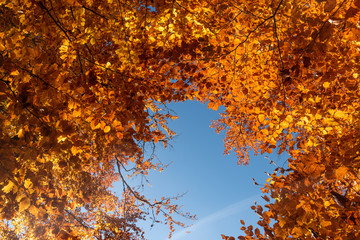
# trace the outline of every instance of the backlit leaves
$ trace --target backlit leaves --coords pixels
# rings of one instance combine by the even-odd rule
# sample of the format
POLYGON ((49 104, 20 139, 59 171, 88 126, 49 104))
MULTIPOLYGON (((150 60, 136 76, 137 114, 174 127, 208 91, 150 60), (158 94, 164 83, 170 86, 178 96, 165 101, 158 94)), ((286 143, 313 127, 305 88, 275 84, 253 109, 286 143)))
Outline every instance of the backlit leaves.
POLYGON ((224 113, 213 126, 219 131, 226 130, 225 144, 226 152, 235 151, 239 158, 239 163, 248 163, 248 150, 257 153, 286 152, 289 156, 289 169, 277 169, 263 189, 263 193, 270 193, 275 202, 270 201, 262 218, 267 220, 260 223, 265 232, 256 235, 247 228, 243 229, 248 239, 271 239, 272 235, 280 239, 295 238, 306 239, 313 234, 324 238, 358 238, 358 213, 354 213, 358 193, 359 115, 359 83, 357 71, 359 66, 354 59, 358 59, 359 51, 358 1, 333 1, 310 1, 306 4, 282 1, 255 3, 245 0, 235 7, 234 3, 226 3, 226 11, 233 12, 236 17, 227 19, 221 27, 221 17, 212 26, 217 35, 210 48, 218 50, 196 63, 206 77, 195 82, 198 99, 212 102, 207 106, 212 109, 217 101, 226 108, 224 113), (242 8, 236 16, 235 9, 242 8), (345 206, 342 202, 343 198, 347 199, 345 206))
POLYGON ((0 172, 2 220, 11 220, 16 231, 0 226, 1 234, 20 232, 27 238, 40 236, 44 239, 68 238, 99 239, 104 238, 134 239, 143 237, 143 232, 134 223, 146 217, 148 206, 154 214, 163 213, 172 231, 175 223, 171 215, 179 209, 167 199, 152 203, 126 183, 121 171, 128 171, 130 176, 145 175, 152 169, 162 170, 163 166, 146 153, 148 148, 160 142, 164 147, 174 134, 167 126, 167 120, 174 118, 163 105, 168 102, 194 99, 205 102, 212 110, 225 109, 220 119, 213 124, 217 131, 226 130, 225 153, 235 151, 241 163, 248 163, 250 150, 256 153, 289 153, 288 169, 278 168, 262 191, 270 195, 264 198, 269 204, 264 209, 254 205, 254 209, 261 217, 259 224, 265 231, 243 226, 247 239, 296 238, 304 239, 314 236, 323 238, 341 236, 347 239, 358 239, 359 225, 358 215, 359 119, 359 1, 340 1, 336 0, 299 2, 277 1, 179 1, 5 1, 0 2, 0 144, 0 172), (108 190, 112 183, 120 179, 123 184, 122 196, 117 197, 108 190))
MULTIPOLYGON (((13 222, 13 226, 27 238, 40 238, 45 239, 68 238, 99 239, 103 238, 128 239, 142 238, 143 232, 133 223, 145 218, 149 212, 165 216, 172 232, 178 222, 173 219, 171 213, 178 212, 178 206, 165 199, 156 203, 156 211, 146 198, 124 187, 123 195, 118 198, 107 189, 120 178, 118 171, 128 169, 130 176, 145 175, 152 169, 161 170, 165 167, 154 160, 153 156, 147 156, 148 149, 160 142, 165 146, 174 133, 166 125, 167 119, 173 117, 161 106, 168 101, 185 100, 188 76, 177 67, 182 51, 181 35, 187 36, 193 29, 183 33, 179 30, 186 22, 182 21, 185 11, 180 5, 173 9, 173 3, 150 4, 140 1, 133 2, 121 1, 76 1, 1 1, 0 44, 0 88, 1 168, 2 210, 1 220, 13 222), (169 20, 181 10, 178 23, 170 25, 169 20), (115 171, 116 155, 121 163, 120 169, 115 171), (178 80, 176 84, 171 79, 178 80)), ((201 26, 191 16, 186 20, 201 26)), ((207 33, 206 29, 197 33, 199 38, 207 33)))

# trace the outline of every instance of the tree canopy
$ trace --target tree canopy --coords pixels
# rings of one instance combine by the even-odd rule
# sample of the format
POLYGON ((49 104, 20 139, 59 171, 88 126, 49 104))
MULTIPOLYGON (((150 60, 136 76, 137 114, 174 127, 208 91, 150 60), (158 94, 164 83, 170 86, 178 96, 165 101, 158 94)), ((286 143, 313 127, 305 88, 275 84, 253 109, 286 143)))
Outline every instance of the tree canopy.
MULTIPOLYGON (((153 222, 158 214, 165 216, 172 232, 175 224, 183 225, 172 217, 175 212, 191 218, 190 214, 180 212, 180 208, 169 197, 152 201, 130 186, 125 179, 125 174, 132 176, 145 175, 151 170, 161 171, 164 167, 145 151, 161 144, 165 147, 174 134, 167 126, 167 119, 174 119, 166 107, 166 103, 194 99, 208 103, 208 107, 215 110, 220 106, 226 107, 221 117, 213 125, 217 131, 225 131, 225 153, 236 152, 240 164, 249 162, 249 150, 256 153, 287 152, 290 156, 287 167, 278 167, 262 190, 268 205, 252 207, 260 216, 258 227, 248 226, 242 220, 244 235, 238 239, 358 239, 360 234, 359 219, 360 191, 358 181, 360 162, 359 78, 360 60, 360 0, 313 0, 303 1, 265 0, 261 1, 205 0, 198 1, 164 0, 135 1, 119 0, 96 1, 88 0, 26 0, 20 1, 0 0, 0 7, 0 204, 0 235, 2 239, 72 239, 143 239, 143 231, 136 223, 143 218, 153 222), (116 180, 123 184, 123 196, 117 196, 109 189, 116 180)), ((224 235, 223 239, 235 239, 224 235)))

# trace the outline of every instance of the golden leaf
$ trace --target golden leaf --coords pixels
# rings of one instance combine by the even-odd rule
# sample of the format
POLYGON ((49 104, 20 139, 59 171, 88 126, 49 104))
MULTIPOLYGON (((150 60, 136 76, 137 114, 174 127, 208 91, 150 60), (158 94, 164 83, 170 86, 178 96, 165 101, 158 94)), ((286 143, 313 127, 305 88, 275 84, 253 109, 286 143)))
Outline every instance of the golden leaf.
POLYGON ((81 109, 77 109, 73 111, 72 115, 75 117, 79 117, 81 114, 81 109))
POLYGON ((263 123, 265 119, 265 115, 263 114, 259 114, 258 117, 259 122, 262 123, 263 123))
POLYGON ((111 127, 110 126, 106 126, 104 129, 104 132, 107 133, 111 130, 111 127))
POLYGON ((30 188, 32 185, 32 183, 30 179, 26 179, 24 182, 24 187, 26 188, 30 188))
POLYGON ((285 121, 284 121, 280 123, 280 126, 285 129, 286 128, 290 127, 289 126, 289 122, 285 121))
POLYGON ((96 119, 95 119, 91 121, 91 129, 94 130, 100 128, 101 124, 99 123, 101 122, 96 119))
POLYGON ((293 120, 292 116, 290 115, 288 115, 285 120, 289 123, 291 123, 293 120))
POLYGON ((269 133, 270 132, 266 129, 262 129, 260 132, 265 136, 267 136, 269 133))
POLYGON ((329 82, 325 82, 324 81, 323 86, 325 89, 329 88, 330 84, 329 82))
POLYGON ((21 212, 29 208, 30 206, 31 201, 30 200, 28 197, 26 197, 22 199, 19 205, 19 212, 21 212))
POLYGON ((340 167, 335 170, 335 174, 336 178, 341 180, 342 179, 345 177, 348 171, 348 168, 343 166, 341 167, 340 167))
POLYGON ((15 76, 19 75, 19 71, 17 70, 16 70, 12 72, 11 71, 10 75, 15 76))
POLYGON ((31 205, 28 210, 29 210, 30 213, 37 217, 38 213, 38 209, 33 205, 31 205))
POLYGON ((16 186, 12 181, 8 181, 10 182, 5 186, 2 188, 2 191, 6 193, 9 193, 14 187, 14 190, 16 186))
POLYGON ((339 110, 335 112, 334 115, 335 118, 339 118, 339 119, 347 117, 346 116, 346 115, 343 111, 339 110))

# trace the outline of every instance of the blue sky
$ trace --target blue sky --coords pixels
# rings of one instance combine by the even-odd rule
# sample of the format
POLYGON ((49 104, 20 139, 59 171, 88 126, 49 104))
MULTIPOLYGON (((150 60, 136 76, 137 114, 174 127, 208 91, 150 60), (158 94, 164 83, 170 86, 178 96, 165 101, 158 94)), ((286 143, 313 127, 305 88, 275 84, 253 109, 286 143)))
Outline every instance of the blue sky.
MULTIPOLYGON (((203 103, 187 101, 182 103, 170 104, 169 108, 173 110, 179 118, 169 123, 170 128, 178 134, 171 142, 172 146, 164 150, 160 147, 156 148, 157 157, 164 163, 173 163, 161 173, 155 172, 148 174, 149 186, 145 187, 143 194, 148 197, 174 196, 186 192, 186 194, 176 202, 184 206, 183 210, 197 215, 197 221, 186 221, 179 216, 174 217, 179 220, 183 220, 188 224, 192 224, 192 227, 184 229, 178 228, 171 239, 176 240, 190 240, 205 239, 210 240, 221 239, 220 234, 239 236, 240 232, 240 219, 244 220, 246 224, 255 224, 260 218, 249 208, 255 201, 263 203, 260 187, 253 184, 252 176, 259 183, 264 183, 268 177, 264 172, 272 172, 275 166, 269 164, 269 160, 262 156, 252 157, 249 166, 238 166, 235 154, 223 155, 223 140, 224 134, 216 134, 214 129, 210 129, 211 121, 217 119, 220 111, 216 112, 207 108, 203 103)), ((158 223, 151 228, 148 223, 143 225, 148 240, 163 240, 168 239, 169 228, 158 223)), ((268 157, 279 164, 283 163, 287 158, 272 154, 268 157)))

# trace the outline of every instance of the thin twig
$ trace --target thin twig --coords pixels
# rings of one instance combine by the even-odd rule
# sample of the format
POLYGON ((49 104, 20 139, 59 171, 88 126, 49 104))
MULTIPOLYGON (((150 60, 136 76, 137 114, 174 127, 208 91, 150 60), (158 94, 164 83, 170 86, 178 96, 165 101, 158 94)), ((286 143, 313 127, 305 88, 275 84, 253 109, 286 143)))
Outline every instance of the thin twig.
POLYGON ((42 2, 38 1, 36 1, 37 4, 43 9, 44 9, 53 21, 58 27, 65 35, 67 39, 71 42, 71 40, 65 29, 60 25, 52 15, 49 10, 42 2))
POLYGON ((108 18, 103 15, 100 14, 93 10, 89 8, 84 5, 82 5, 82 9, 83 7, 84 9, 89 11, 100 17, 106 19, 104 20, 108 20, 108 18))
POLYGON ((94 230, 94 228, 86 224, 83 219, 80 219, 74 215, 71 211, 67 210, 64 211, 66 212, 71 216, 82 226, 86 228, 94 230))

